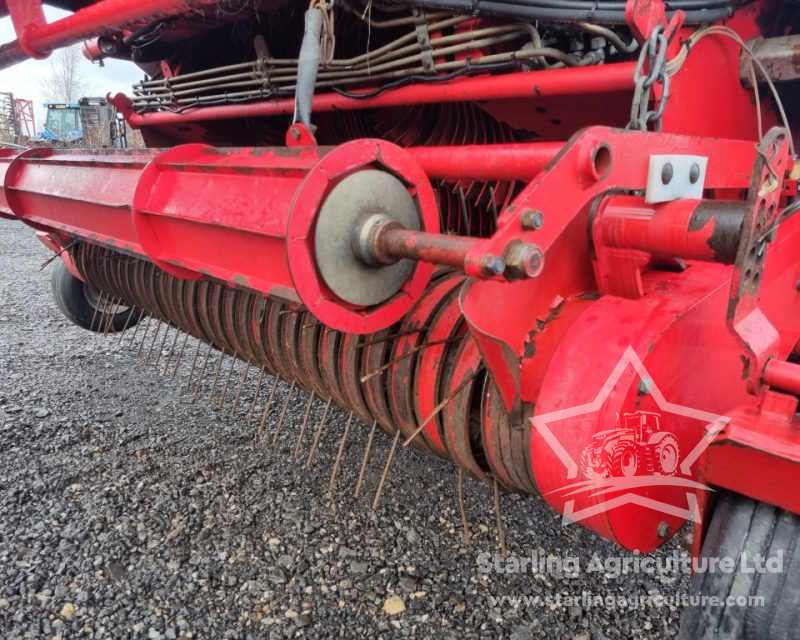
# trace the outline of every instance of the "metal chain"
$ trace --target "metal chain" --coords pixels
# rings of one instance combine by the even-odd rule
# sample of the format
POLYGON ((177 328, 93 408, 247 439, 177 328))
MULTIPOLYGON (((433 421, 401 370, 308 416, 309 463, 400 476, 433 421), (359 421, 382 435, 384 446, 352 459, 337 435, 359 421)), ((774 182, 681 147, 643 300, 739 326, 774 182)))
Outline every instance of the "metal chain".
POLYGON ((634 73, 634 81, 635 89, 631 107, 631 114, 630 121, 626 128, 634 130, 647 131, 649 123, 654 123, 655 131, 661 131, 661 121, 669 95, 669 78, 666 68, 666 60, 668 41, 664 33, 664 27, 659 25, 653 31, 649 38, 643 43, 634 73), (662 86, 661 98, 655 110, 649 110, 651 91, 656 82, 660 82, 662 86), (648 62, 648 73, 644 73, 645 62, 648 62))

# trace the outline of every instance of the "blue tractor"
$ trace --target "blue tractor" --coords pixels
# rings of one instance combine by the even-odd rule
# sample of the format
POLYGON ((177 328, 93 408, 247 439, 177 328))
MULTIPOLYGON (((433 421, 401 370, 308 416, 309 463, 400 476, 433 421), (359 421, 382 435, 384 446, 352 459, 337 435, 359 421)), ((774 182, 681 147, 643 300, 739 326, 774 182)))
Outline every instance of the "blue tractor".
POLYGON ((81 98, 78 102, 46 103, 47 113, 44 129, 30 140, 34 143, 55 146, 82 146, 127 148, 126 124, 118 116, 115 108, 102 98, 81 98))

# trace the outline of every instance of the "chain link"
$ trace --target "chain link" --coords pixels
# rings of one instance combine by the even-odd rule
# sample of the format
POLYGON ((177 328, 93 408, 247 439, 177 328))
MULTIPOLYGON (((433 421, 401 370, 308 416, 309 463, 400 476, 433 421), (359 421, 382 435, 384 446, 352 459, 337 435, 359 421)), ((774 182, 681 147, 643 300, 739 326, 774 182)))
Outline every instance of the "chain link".
POLYGON ((643 43, 634 73, 634 81, 635 89, 631 107, 631 115, 630 120, 626 128, 634 130, 646 131, 652 122, 656 131, 661 131, 661 121, 669 95, 669 78, 666 68, 666 60, 668 41, 664 33, 664 27, 659 25, 653 31, 649 38, 643 43), (649 110, 652 87, 658 82, 662 83, 661 97, 655 110, 649 110), (646 61, 648 69, 647 73, 643 73, 646 61))

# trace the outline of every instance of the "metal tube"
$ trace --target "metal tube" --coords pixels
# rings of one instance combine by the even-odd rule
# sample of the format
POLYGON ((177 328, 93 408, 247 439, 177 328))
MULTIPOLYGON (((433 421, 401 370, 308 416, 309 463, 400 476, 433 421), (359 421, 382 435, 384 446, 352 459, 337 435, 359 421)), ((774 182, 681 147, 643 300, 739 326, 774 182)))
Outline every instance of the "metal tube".
MULTIPOLYGON (((338 110, 357 110, 417 104, 444 103, 525 98, 533 100, 550 96, 565 96, 631 92, 635 62, 625 62, 606 65, 511 73, 495 76, 479 76, 459 79, 439 84, 417 84, 386 91, 372 97, 354 98, 332 93, 316 94, 312 102, 312 110, 317 113, 338 110)), ((180 113, 163 112, 128 115, 128 122, 133 127, 173 125, 178 123, 294 114, 294 97, 243 104, 215 106, 187 110, 180 113)))
POLYGON ((23 34, 18 34, 18 39, 0 46, 0 70, 31 57, 47 57, 54 49, 71 45, 97 35, 111 34, 119 30, 138 28, 141 24, 187 12, 193 9, 217 4, 219 0, 139 0, 135 3, 128 0, 102 0, 55 22, 27 29, 23 34))
POLYGON ((763 382, 767 385, 782 390, 790 392, 796 395, 800 395, 800 365, 782 360, 776 359, 772 359, 766 365, 763 376, 763 382))

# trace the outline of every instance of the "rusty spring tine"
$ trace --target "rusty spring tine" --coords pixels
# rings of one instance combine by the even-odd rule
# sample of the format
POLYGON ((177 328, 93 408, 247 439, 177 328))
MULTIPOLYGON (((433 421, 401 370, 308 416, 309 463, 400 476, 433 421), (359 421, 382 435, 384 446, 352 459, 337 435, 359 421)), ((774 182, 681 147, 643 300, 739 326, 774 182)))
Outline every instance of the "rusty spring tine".
POLYGON ((295 387, 295 381, 293 380, 292 382, 284 404, 282 412, 276 426, 273 436, 271 446, 275 448, 279 434, 281 430, 295 387))
POLYGON ((506 545, 505 534, 501 511, 500 504, 499 487, 498 482, 496 477, 493 477, 494 508, 496 521, 498 542, 502 556, 508 556, 508 550, 506 545))
POLYGON ((259 395, 261 387, 265 373, 265 365, 261 365, 260 372, 256 388, 255 394, 252 401, 251 407, 248 413, 247 422, 250 426, 252 419, 259 395))
POLYGON ((98 301, 96 305, 94 305, 94 310, 91 322, 90 323, 90 330, 94 330, 95 326, 95 322, 98 312, 98 308, 102 305, 105 294, 101 292, 98 301))
POLYGON ((116 305, 116 298, 111 298, 110 295, 106 302, 106 304, 103 310, 102 327, 102 335, 106 336, 107 335, 114 318, 113 314, 108 311, 116 305))
POLYGON ((126 320, 120 333, 117 345, 118 348, 121 344, 122 338, 125 332, 129 327, 131 319, 134 314, 134 307, 131 307, 128 312, 126 320))
POLYGON ((238 352, 235 351, 232 358, 231 365, 228 372, 223 388, 222 392, 221 397, 218 404, 218 408, 222 408, 226 397, 230 382, 236 362, 238 358, 238 352))
POLYGON ((364 383, 400 362, 425 349, 434 346, 442 344, 454 342, 463 338, 459 336, 454 338, 449 338, 428 342, 413 348, 387 363, 363 376, 360 379, 361 383, 364 383))
POLYGON ((212 386, 209 393, 208 400, 211 401, 213 397, 216 390, 218 380, 221 369, 222 363, 226 354, 224 348, 223 348, 218 359, 212 383, 212 386))
MULTIPOLYGON (((134 332, 131 337, 131 340, 128 346, 130 347, 135 342, 135 338, 138 332, 144 313, 144 307, 140 311, 136 324, 134 328, 134 332)), ((123 335, 121 332, 119 339, 119 344, 121 344, 123 335)))
POLYGON ((106 312, 108 316, 106 320, 103 334, 107 336, 113 325, 116 314, 114 311, 120 304, 122 300, 117 298, 113 298, 111 304, 107 308, 106 312))
POLYGON ((350 430, 354 416, 353 411, 350 411, 339 445, 337 453, 331 473, 329 481, 328 491, 332 491, 332 490, 337 478, 343 455, 345 446, 350 430))
POLYGON ((146 338, 153 316, 149 315, 148 314, 147 319, 143 333, 142 339, 140 341, 139 346, 137 352, 137 357, 141 357, 142 351, 146 338))
MULTIPOLYGON (((176 363, 171 376, 170 375, 170 380, 174 380, 175 377, 179 368, 190 334, 188 332, 184 334, 184 339, 181 345, 178 355, 176 359, 176 363)), ((168 357, 167 366, 171 357, 172 353, 168 357)), ((168 370, 168 366, 165 367, 165 371, 168 370)))
POLYGON ((494 224, 495 229, 497 228, 498 216, 498 210, 496 200, 496 194, 494 188, 491 186, 489 186, 490 202, 490 207, 494 224))
POLYGON ((454 399, 466 386, 471 380, 475 378, 478 372, 477 371, 464 378, 457 388, 453 392, 452 394, 440 402, 434 409, 429 416, 428 415, 409 437, 404 441, 403 446, 406 447, 410 445, 412 441, 416 438, 426 425, 454 399))
MULTIPOLYGON (((160 360, 162 354, 166 343, 166 338, 168 337, 168 333, 171 327, 171 322, 168 322, 166 329, 157 353, 154 365, 157 371, 160 360)), ((176 334, 176 340, 177 338, 177 332, 176 334)))
POLYGON ((460 205, 463 221, 464 226, 463 235, 470 235, 469 226, 470 228, 466 200, 465 195, 463 187, 459 187, 458 192, 460 205))
POLYGON ((465 505, 463 480, 464 480, 464 468, 458 465, 457 491, 457 495, 465 544, 471 544, 471 533, 469 523, 467 517, 465 505))
POLYGON ((313 403, 316 398, 316 393, 312 390, 308 400, 303 420, 293 452, 293 457, 298 459, 301 445, 308 424, 313 403))
POLYGON ((329 396, 328 400, 327 400, 323 414, 319 422, 313 443, 304 467, 307 470, 311 465, 317 452, 321 437, 327 418, 333 397, 329 396))
POLYGON ((169 364, 172 357, 175 351, 176 345, 181 332, 179 328, 175 327, 175 333, 173 341, 168 352, 164 367, 163 375, 166 377, 168 373, 169 369, 169 364))
POLYGON ((278 384, 281 379, 277 374, 274 378, 273 384, 267 402, 263 408, 258 430, 258 441, 263 447, 265 430, 265 426, 267 418, 270 414, 273 400, 278 384))
MULTIPOLYGON (((186 381, 185 387, 187 390, 190 389, 195 369, 202 343, 202 341, 198 339, 192 363, 187 382, 186 381)), ((173 380, 177 372, 178 368, 177 365, 173 374, 173 380)))
POLYGON ((369 436, 367 441, 357 483, 354 492, 354 498, 358 499, 359 498, 365 475, 369 457, 372 448, 377 425, 377 420, 373 420, 369 436))
POLYGON ((204 359, 203 365, 200 372, 195 390, 193 397, 196 401, 200 392, 207 367, 209 358, 213 347, 211 343, 210 343, 204 359))
POLYGON ((229 415, 233 416, 235 413, 239 403, 244 386, 250 370, 252 366, 252 362, 248 359, 247 365, 244 369, 243 374, 240 380, 234 402, 229 415))
POLYGON ((398 429, 393 440, 391 448, 387 457, 373 501, 371 507, 373 511, 377 509, 383 489, 391 467, 397 446, 402 432, 398 429))
POLYGON ((146 357, 145 360, 145 364, 149 363, 150 358, 152 354, 156 341, 157 341, 160 330, 163 323, 161 320, 158 320, 158 324, 157 324, 155 333, 146 357))

